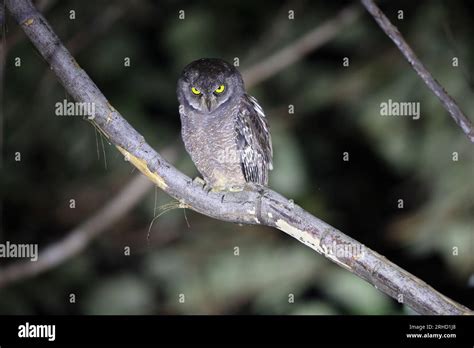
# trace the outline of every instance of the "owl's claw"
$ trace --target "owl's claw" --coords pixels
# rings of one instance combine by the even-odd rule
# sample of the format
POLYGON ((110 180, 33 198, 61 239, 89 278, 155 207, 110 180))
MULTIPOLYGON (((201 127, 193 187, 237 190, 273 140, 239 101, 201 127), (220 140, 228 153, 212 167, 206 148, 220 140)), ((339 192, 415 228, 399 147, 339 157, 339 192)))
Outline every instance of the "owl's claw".
POLYGON ((200 177, 196 177, 192 180, 193 184, 194 184, 198 185, 205 188, 206 184, 205 180, 200 177))
POLYGON ((208 188, 208 192, 213 192, 215 193, 228 191, 228 189, 224 186, 212 186, 212 188, 209 184, 208 188))
POLYGON ((230 185, 232 186, 228 187, 228 191, 231 192, 240 192, 245 190, 246 186, 244 185, 230 185))
POLYGON ((193 184, 200 186, 207 194, 213 190, 213 186, 212 188, 205 180, 200 177, 196 177, 192 180, 193 184))
POLYGON ((203 190, 206 191, 207 194, 209 194, 209 192, 215 192, 214 188, 208 184, 207 183, 203 186, 203 190))

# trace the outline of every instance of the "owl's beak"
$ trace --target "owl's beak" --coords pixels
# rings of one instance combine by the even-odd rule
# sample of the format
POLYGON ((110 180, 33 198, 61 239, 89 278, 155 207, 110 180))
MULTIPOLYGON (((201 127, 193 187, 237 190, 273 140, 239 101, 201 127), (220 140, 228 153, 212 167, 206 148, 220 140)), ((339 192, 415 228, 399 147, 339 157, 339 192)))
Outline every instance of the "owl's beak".
POLYGON ((210 97, 206 97, 205 99, 205 103, 209 112, 211 111, 212 103, 212 101, 210 97))

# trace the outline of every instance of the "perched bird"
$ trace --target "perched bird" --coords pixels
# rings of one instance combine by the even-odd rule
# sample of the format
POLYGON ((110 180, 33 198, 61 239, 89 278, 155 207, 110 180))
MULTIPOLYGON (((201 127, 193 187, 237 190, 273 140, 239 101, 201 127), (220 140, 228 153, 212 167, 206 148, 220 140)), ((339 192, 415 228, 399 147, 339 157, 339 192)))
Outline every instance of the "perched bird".
POLYGON ((232 65, 220 59, 203 58, 192 62, 184 68, 177 85, 177 94, 180 105, 179 109, 182 127, 182 137, 187 151, 204 179, 207 186, 215 191, 236 191, 243 190, 249 182, 268 186, 268 171, 272 169, 272 160, 273 152, 269 127, 264 113, 256 99, 246 93, 243 80, 239 71, 232 65))

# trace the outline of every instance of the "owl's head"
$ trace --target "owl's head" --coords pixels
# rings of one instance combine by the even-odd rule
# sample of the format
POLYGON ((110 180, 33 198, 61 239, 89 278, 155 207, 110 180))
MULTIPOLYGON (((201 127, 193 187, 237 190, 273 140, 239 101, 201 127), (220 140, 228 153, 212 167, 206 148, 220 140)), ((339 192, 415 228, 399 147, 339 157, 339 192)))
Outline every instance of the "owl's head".
POLYGON ((223 105, 228 105, 233 101, 242 96, 245 92, 243 80, 238 70, 232 65, 220 59, 212 58, 202 58, 191 63, 185 67, 181 76, 178 81, 177 91, 179 102, 196 110, 202 113, 211 113, 223 105))

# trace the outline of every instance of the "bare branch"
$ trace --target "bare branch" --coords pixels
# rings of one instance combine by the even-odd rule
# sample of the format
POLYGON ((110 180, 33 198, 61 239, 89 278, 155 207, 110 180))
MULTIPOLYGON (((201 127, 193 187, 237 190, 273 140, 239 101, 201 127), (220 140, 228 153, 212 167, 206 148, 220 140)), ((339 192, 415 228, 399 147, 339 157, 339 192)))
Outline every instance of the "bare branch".
POLYGON ((93 121, 125 157, 129 161, 164 191, 179 201, 182 207, 188 207, 205 215, 224 221, 248 224, 262 224, 282 230, 332 261, 370 283, 386 294, 398 299, 402 298, 405 303, 419 313, 434 314, 468 314, 472 311, 441 294, 419 279, 402 269, 385 258, 312 215, 279 194, 267 188, 231 193, 208 192, 164 160, 162 156, 147 144, 145 140, 111 105, 89 77, 64 47, 43 16, 35 9, 30 0, 6 0, 7 8, 48 63, 68 92, 79 102, 95 103, 96 116, 93 121), (332 250, 359 250, 359 253, 339 253, 332 250))
POLYGON ((378 24, 386 34, 396 45, 408 61, 419 76, 433 93, 439 98, 444 107, 466 135, 470 141, 474 143, 474 129, 470 120, 463 112, 457 104, 455 100, 452 98, 432 75, 418 58, 414 52, 405 40, 399 31, 389 20, 375 3, 373 0, 361 0, 362 3, 378 24))

